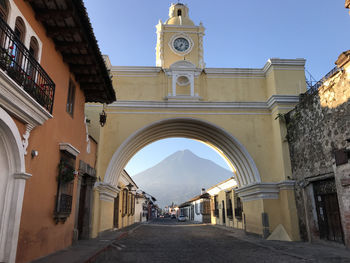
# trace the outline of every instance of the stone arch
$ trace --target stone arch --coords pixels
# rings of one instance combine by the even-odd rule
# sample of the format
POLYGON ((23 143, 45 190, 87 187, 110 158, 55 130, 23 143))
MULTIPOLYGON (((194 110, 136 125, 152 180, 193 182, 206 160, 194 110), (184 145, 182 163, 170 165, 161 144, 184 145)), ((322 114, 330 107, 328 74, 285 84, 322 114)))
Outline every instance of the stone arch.
POLYGON ((242 144, 234 137, 223 129, 209 122, 192 118, 172 118, 155 122, 135 132, 124 141, 113 155, 108 165, 104 179, 105 183, 115 186, 117 186, 119 177, 127 163, 138 150, 151 143, 158 140, 173 137, 184 137, 199 140, 209 144, 220 150, 233 166, 235 169, 235 176, 239 187, 241 187, 261 182, 260 176, 257 168, 251 156, 242 144))
POLYGON ((20 134, 16 125, 10 116, 0 107, 0 191, 0 262, 15 262, 19 229, 24 191, 25 187, 25 180, 31 176, 25 173, 24 151, 23 148, 20 134))

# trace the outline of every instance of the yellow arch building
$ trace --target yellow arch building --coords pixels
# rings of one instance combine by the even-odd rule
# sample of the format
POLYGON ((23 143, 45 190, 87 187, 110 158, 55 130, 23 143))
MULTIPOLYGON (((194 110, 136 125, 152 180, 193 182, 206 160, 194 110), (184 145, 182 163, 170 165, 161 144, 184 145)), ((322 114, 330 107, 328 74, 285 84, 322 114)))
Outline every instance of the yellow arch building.
POLYGON ((128 67, 112 66, 106 56, 106 63, 113 77, 113 84, 119 100, 106 106, 92 104, 86 105, 86 112, 91 122, 91 132, 99 141, 97 173, 101 180, 95 186, 93 232, 95 236, 102 231, 113 228, 114 200, 123 186, 120 181, 120 177, 126 164, 138 150, 150 143, 160 139, 172 137, 185 137, 199 140, 216 148, 230 163, 238 184, 237 192, 243 202, 246 231, 266 236, 264 229, 271 233, 278 227, 283 226, 291 240, 299 240, 299 232, 297 214, 294 197, 294 181, 290 181, 291 169, 284 121, 275 118, 292 109, 298 102, 298 94, 305 91, 304 59, 269 59, 262 68, 206 68, 204 62, 203 39, 205 29, 202 24, 196 26, 188 16, 189 10, 187 6, 179 3, 171 5, 168 19, 164 24, 161 20, 157 26, 156 67, 128 67), (102 128, 98 125, 98 114, 103 108, 108 116, 106 125, 102 128))

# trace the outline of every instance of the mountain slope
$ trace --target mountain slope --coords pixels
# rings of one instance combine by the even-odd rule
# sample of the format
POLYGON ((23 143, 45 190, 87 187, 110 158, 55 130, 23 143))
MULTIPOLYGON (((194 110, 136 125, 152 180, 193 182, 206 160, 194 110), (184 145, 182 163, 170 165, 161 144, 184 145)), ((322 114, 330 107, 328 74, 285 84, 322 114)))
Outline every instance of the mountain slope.
POLYGON ((176 152, 165 159, 156 165, 132 177, 140 189, 156 197, 158 203, 161 208, 172 203, 180 204, 195 196, 200 194, 201 188, 208 188, 232 176, 234 174, 211 161, 197 156, 188 150, 176 152))

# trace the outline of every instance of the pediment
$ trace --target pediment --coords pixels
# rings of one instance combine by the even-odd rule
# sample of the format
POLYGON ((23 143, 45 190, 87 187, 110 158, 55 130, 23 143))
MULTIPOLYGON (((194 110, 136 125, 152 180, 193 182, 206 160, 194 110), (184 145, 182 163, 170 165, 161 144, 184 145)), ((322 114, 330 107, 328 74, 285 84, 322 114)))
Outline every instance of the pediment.
POLYGON ((192 63, 188 61, 184 60, 179 60, 181 61, 178 61, 174 63, 170 66, 170 69, 174 70, 179 69, 196 69, 196 66, 192 63))

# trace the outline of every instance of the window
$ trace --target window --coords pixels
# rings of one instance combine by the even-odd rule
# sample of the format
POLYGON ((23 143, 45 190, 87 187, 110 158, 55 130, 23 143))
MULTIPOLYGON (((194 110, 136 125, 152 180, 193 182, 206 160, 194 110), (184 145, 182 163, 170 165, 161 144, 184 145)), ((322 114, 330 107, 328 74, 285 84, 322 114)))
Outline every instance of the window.
POLYGON ((25 25, 23 19, 19 17, 17 17, 15 23, 15 31, 14 29, 15 34, 22 43, 24 42, 25 35, 26 31, 25 25))
POLYGON ((231 198, 231 192, 227 192, 226 195, 226 201, 227 213, 227 217, 232 219, 233 217, 232 201, 231 198))
POLYGON ((235 195, 235 217, 239 220, 243 219, 242 218, 242 213, 243 209, 241 200, 237 195, 236 193, 235 195))
POLYGON ((195 204, 195 212, 198 216, 200 213, 200 205, 197 201, 195 204))
POLYGON ((14 32, 17 39, 17 41, 15 37, 15 40, 13 44, 13 48, 11 52, 13 54, 11 54, 14 59, 13 65, 12 65, 18 72, 22 68, 23 50, 23 44, 25 36, 26 30, 24 22, 22 18, 18 17, 16 19, 14 32))
POLYGON ((122 196, 122 216, 125 217, 123 216, 127 215, 128 209, 128 191, 127 189, 123 189, 122 196))
POLYGON ((57 179, 58 185, 56 199, 56 206, 54 216, 56 223, 60 221, 65 222, 71 212, 72 208, 72 200, 74 184, 75 172, 75 156, 72 155, 65 151, 61 151, 61 155, 60 162, 58 166, 58 174, 57 179))
POLYGON ((180 16, 182 15, 182 12, 180 8, 177 12, 177 15, 180 16))
POLYGON ((132 194, 131 197, 132 195, 131 202, 131 215, 134 215, 135 213, 135 195, 132 194))
POLYGON ((128 207, 127 212, 128 216, 130 216, 132 211, 132 194, 130 193, 128 193, 128 207))
POLYGON ((9 8, 8 7, 8 1, 6 0, 0 0, 0 17, 6 22, 7 20, 9 8))
POLYGON ((214 196, 214 216, 219 217, 219 213, 218 200, 218 196, 216 196, 218 195, 214 196))
POLYGON ((32 56, 37 60, 38 60, 38 56, 39 46, 37 39, 33 36, 32 35, 30 42, 30 46, 29 51, 32 56))
POLYGON ((75 92, 75 86, 74 84, 70 79, 69 86, 67 100, 66 111, 72 116, 73 116, 74 108, 75 92))
MULTIPOLYGON (((39 59, 38 58, 39 45, 38 42, 35 37, 31 37, 30 43, 30 47, 29 51, 31 55, 32 55, 35 60, 39 59)), ((36 80, 36 72, 32 62, 29 60, 27 60, 27 67, 26 71, 30 79, 34 81, 36 80)))

